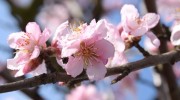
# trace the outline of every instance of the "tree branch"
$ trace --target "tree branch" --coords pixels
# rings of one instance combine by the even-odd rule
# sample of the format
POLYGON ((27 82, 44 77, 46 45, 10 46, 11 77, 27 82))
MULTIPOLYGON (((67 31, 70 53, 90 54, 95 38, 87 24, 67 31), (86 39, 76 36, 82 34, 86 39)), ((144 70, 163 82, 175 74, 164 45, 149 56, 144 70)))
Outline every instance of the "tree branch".
MULTIPOLYGON (((38 76, 23 80, 18 81, 16 82, 8 83, 4 85, 0 85, 0 93, 12 91, 21 89, 33 87, 38 86, 43 84, 54 83, 61 81, 66 83, 72 80, 76 79, 77 78, 72 78, 71 76, 64 73, 56 72, 48 74, 43 74, 38 76)), ((108 76, 122 73, 125 70, 129 69, 129 73, 133 71, 139 70, 147 67, 159 64, 162 64, 167 63, 172 61, 172 58, 175 61, 179 61, 180 59, 180 52, 178 51, 174 51, 166 53, 159 55, 150 56, 141 60, 134 62, 132 62, 125 64, 124 65, 112 68, 107 68, 107 72, 106 77, 108 76)), ((83 77, 84 79, 88 79, 87 78, 86 74, 85 76, 80 76, 83 77)), ((80 78, 79 76, 78 78, 80 78)))
POLYGON ((138 42, 135 42, 134 45, 143 55, 145 57, 146 57, 150 56, 149 51, 148 53, 145 49, 144 51, 144 48, 141 47, 138 42))

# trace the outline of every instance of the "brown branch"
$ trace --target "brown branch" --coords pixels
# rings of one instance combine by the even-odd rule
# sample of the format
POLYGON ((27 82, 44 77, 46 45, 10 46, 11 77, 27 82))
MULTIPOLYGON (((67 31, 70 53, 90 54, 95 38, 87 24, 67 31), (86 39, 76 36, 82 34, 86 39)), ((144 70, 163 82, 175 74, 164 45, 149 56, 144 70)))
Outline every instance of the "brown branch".
MULTIPOLYGON (((26 89, 22 89, 21 92, 22 92, 26 95, 33 99, 38 100, 43 100, 43 98, 38 94, 36 89, 32 89, 30 90, 26 89)), ((20 80, 20 78, 16 78, 11 76, 10 72, 6 69, 4 69, 4 70, 0 72, 0 76, 1 76, 8 82, 14 82, 20 80)), ((21 77, 21 79, 22 79, 22 78, 21 77)))
POLYGON ((150 56, 149 51, 148 53, 145 49, 144 51, 144 48, 141 47, 138 42, 135 42, 134 45, 143 55, 145 57, 146 57, 150 56))
MULTIPOLYGON (((76 79, 71 77, 71 76, 64 73, 56 72, 53 73, 47 74, 43 74, 35 77, 23 80, 22 80, 15 82, 9 83, 2 85, 0 85, 0 93, 12 91, 26 88, 35 87, 43 84, 54 83, 61 81, 66 83, 74 79, 76 79)), ((128 63, 121 66, 116 67, 112 68, 109 68, 108 67, 106 76, 108 76, 122 73, 125 70, 129 69, 130 72, 138 70, 151 66, 159 64, 163 64, 166 63, 171 62, 172 58, 175 61, 179 61, 180 59, 180 52, 178 51, 173 51, 171 52, 165 53, 161 55, 150 56, 141 60, 134 62, 128 63)), ((81 76, 85 78, 88 76, 81 76)))

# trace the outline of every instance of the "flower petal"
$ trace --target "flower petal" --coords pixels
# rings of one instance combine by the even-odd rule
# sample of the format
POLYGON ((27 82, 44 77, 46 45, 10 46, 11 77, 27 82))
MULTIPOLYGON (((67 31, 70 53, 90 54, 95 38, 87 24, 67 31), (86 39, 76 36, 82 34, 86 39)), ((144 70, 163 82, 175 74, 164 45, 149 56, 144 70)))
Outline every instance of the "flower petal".
POLYGON ((55 32, 54 37, 52 41, 54 42, 61 36, 63 36, 69 33, 67 29, 69 25, 68 26, 69 22, 67 21, 63 23, 58 26, 55 32))
POLYGON ((154 27, 158 24, 160 17, 160 16, 154 13, 146 13, 148 14, 144 15, 142 19, 143 19, 143 21, 147 24, 149 29, 154 27))
POLYGON ((110 60, 109 61, 107 65, 105 66, 109 67, 120 66, 128 62, 128 61, 124 53, 116 51, 113 58, 110 60))
POLYGON ((47 73, 46 64, 45 66, 45 61, 43 61, 42 64, 39 65, 36 69, 31 72, 32 75, 37 76, 43 74, 43 73, 47 73))
POLYGON ((39 39, 39 45, 43 45, 44 46, 45 45, 47 40, 50 38, 51 34, 50 30, 46 28, 45 28, 42 34, 39 39))
POLYGON ((132 35, 135 36, 141 36, 145 34, 148 30, 148 27, 147 26, 143 26, 141 27, 140 27, 137 29, 131 32, 132 35))
POLYGON ((7 59, 7 68, 13 70, 20 70, 22 66, 21 66, 17 63, 19 59, 17 58, 13 58, 15 59, 7 59))
POLYGON ((72 77, 76 77, 78 75, 83 71, 83 68, 84 64, 82 59, 80 58, 76 58, 71 56, 70 55, 69 60, 66 66, 65 65, 65 69, 67 73, 68 74, 72 76, 72 77))
MULTIPOLYGON (((100 20, 99 20, 96 25, 94 33, 93 31, 91 35, 90 33, 90 36, 95 37, 98 39, 101 39, 105 37, 107 33, 106 21, 104 19, 100 20)), ((88 34, 89 34, 89 32, 85 32, 88 34)))
POLYGON ((23 68, 21 68, 15 75, 15 77, 18 77, 24 75, 23 68))
POLYGON ((18 70, 22 68, 23 67, 25 66, 23 65, 29 61, 29 55, 26 53, 19 51, 19 53, 18 51, 13 59, 8 59, 7 62, 7 68, 13 70, 18 70))
POLYGON ((100 80, 104 78, 107 71, 105 65, 104 66, 103 62, 99 61, 94 61, 90 64, 89 65, 88 67, 87 65, 87 72, 86 70, 89 79, 92 80, 100 80))
POLYGON ((180 45, 180 24, 175 26, 174 26, 172 31, 171 38, 170 39, 173 45, 180 45))
POLYGON ((32 35, 34 39, 34 40, 38 41, 38 40, 41 35, 41 31, 39 25, 35 22, 29 22, 26 26, 26 32, 32 34, 32 35))
MULTIPOLYGON (((125 21, 127 17, 132 17, 137 18, 139 17, 139 15, 138 11, 134 5, 129 4, 125 4, 121 9, 121 13, 120 11, 121 15, 121 21, 125 21)), ((131 18, 127 18, 129 19, 131 18)))
POLYGON ((153 34, 155 33, 153 33, 150 31, 146 33, 147 36, 151 41, 154 46, 158 48, 160 45, 160 40, 156 37, 157 36, 153 34))
POLYGON ((105 59, 109 59, 107 58, 112 57, 114 56, 115 49, 113 45, 113 44, 108 41, 104 39, 102 39, 100 40, 95 42, 94 47, 97 48, 96 51, 97 55, 105 59))
POLYGON ((38 57, 40 54, 40 50, 38 46, 35 46, 31 56, 30 59, 34 59, 38 57))
POLYGON ((19 49, 19 45, 17 43, 18 39, 20 39, 24 36, 22 35, 27 33, 22 32, 18 32, 16 33, 11 33, 8 38, 8 40, 7 40, 10 47, 15 49, 19 49))

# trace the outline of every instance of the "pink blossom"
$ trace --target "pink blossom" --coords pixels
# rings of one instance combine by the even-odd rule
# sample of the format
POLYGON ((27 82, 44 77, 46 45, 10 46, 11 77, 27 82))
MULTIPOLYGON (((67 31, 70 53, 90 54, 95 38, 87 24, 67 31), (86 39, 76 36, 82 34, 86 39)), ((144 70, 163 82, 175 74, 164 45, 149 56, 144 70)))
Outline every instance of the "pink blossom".
POLYGON ((127 63, 127 60, 124 54, 125 49, 125 45, 122 39, 121 40, 121 35, 117 27, 109 23, 105 24, 107 25, 108 31, 107 36, 107 40, 108 40, 113 44, 115 48, 115 52, 113 57, 110 58, 108 64, 105 66, 109 67, 112 67, 119 66, 123 64, 127 63))
POLYGON ((175 45, 180 45, 180 23, 179 25, 175 25, 172 30, 171 37, 170 39, 172 44, 175 45))
POLYGON ((105 24, 105 20, 101 20, 96 23, 95 20, 92 20, 90 24, 91 25, 83 24, 76 28, 70 29, 69 30, 68 23, 68 22, 63 23, 58 29, 59 30, 57 36, 59 38, 57 38, 59 46, 62 47, 62 51, 61 58, 68 57, 69 59, 67 63, 68 64, 64 64, 64 67, 68 74, 69 74, 74 77, 75 77, 80 74, 83 70, 83 69, 87 69, 86 71, 88 76, 90 80, 97 80, 101 79, 105 76, 106 72, 106 68, 105 65, 107 62, 109 57, 112 57, 114 54, 114 47, 108 40, 104 39, 106 37, 107 33, 107 29, 105 24))
POLYGON ((80 86, 75 89, 71 91, 71 93, 66 96, 66 99, 69 100, 104 100, 101 98, 103 98, 101 94, 97 91, 95 87, 91 85, 89 86, 80 85, 82 86, 80 86))
POLYGON ((159 48, 153 45, 150 39, 146 37, 144 40, 144 47, 147 51, 153 55, 159 54, 158 53, 159 48))
POLYGON ((152 28, 155 27, 159 21, 160 18, 159 15, 158 15, 154 13, 148 13, 141 18, 139 16, 138 10, 132 5, 127 5, 129 4, 125 5, 124 5, 121 10, 121 16, 122 20, 121 18, 122 23, 121 23, 123 30, 121 34, 122 34, 123 38, 126 36, 128 36, 125 38, 128 38, 129 35, 135 36, 139 36, 146 35, 150 38, 153 44, 157 47, 159 47, 160 43, 160 42, 156 36, 151 32, 147 32, 152 28))
POLYGON ((38 25, 34 22, 31 22, 27 24, 26 28, 26 32, 21 32, 13 33, 9 35, 8 42, 11 48, 16 49, 17 51, 15 57, 12 59, 8 59, 7 62, 7 68, 13 70, 19 70, 16 74, 15 76, 20 76, 30 72, 34 73, 32 74, 34 75, 38 75, 44 73, 46 73, 46 70, 44 62, 42 58, 40 57, 39 56, 42 49, 46 48, 46 42, 50 36, 51 35, 48 29, 44 29, 44 30, 41 34, 41 31, 38 25))

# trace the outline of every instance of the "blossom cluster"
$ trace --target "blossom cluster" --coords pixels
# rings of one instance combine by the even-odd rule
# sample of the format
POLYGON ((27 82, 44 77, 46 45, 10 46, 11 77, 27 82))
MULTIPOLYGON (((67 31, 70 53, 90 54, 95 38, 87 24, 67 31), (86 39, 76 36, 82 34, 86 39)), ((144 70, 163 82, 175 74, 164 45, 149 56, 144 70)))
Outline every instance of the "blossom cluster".
POLYGON ((78 26, 73 26, 67 21, 66 21, 57 27, 50 45, 46 44, 47 40, 53 35, 46 27, 42 33, 39 26, 36 22, 29 22, 26 27, 26 32, 19 32, 10 34, 8 40, 10 47, 17 50, 13 59, 7 59, 7 65, 8 69, 14 70, 18 70, 16 77, 24 75, 28 73, 32 73, 34 75, 39 75, 43 73, 47 73, 46 62, 46 57, 48 56, 44 56, 50 52, 50 57, 56 57, 57 62, 67 73, 67 74, 73 76, 71 77, 76 77, 81 74, 84 70, 90 80, 100 80, 104 78, 107 72, 106 68, 116 66, 123 64, 127 62, 124 52, 127 48, 127 43, 133 43, 135 38, 140 38, 144 35, 146 35, 150 38, 151 42, 154 46, 159 47, 160 43, 159 39, 153 34, 155 33, 150 32, 150 29, 156 26, 160 19, 159 15, 153 13, 149 13, 140 18, 140 16, 137 9, 132 5, 124 5, 121 10, 120 15, 121 13, 121 23, 117 26, 110 23, 104 19, 97 21, 94 18, 88 25, 87 23, 81 24, 78 26))

